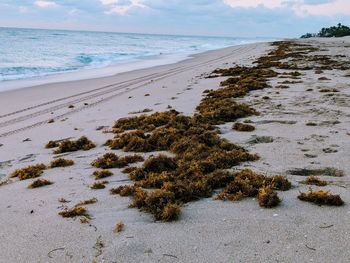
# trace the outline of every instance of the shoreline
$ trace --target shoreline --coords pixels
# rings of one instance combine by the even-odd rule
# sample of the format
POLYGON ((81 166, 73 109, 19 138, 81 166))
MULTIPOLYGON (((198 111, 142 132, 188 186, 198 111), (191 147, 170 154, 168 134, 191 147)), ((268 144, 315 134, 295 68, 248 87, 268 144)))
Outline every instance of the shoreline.
POLYGON ((131 60, 133 61, 121 62, 105 66, 93 68, 84 68, 69 72, 59 72, 44 76, 2 81, 0 83, 0 93, 13 90, 48 84, 84 80, 95 79, 112 76, 128 72, 163 66, 177 63, 194 58, 199 55, 217 51, 222 49, 226 49, 239 46, 262 43, 268 43, 268 41, 258 41, 250 43, 234 45, 217 49, 205 50, 200 50, 197 52, 188 52, 155 56, 153 58, 139 59, 131 60))
MULTIPOLYGON (((257 153, 262 159, 233 167, 239 170, 247 168, 265 175, 284 175, 292 182, 293 187, 289 191, 277 193, 283 201, 274 209, 261 209, 253 198, 246 198, 238 202, 222 201, 210 197, 183 205, 180 220, 170 223, 155 221, 152 216, 137 209, 128 208, 130 198, 110 195, 109 189, 133 182, 118 169, 111 169, 114 175, 106 179, 110 182, 104 190, 93 190, 89 188, 95 181, 91 162, 107 152, 113 152, 121 156, 128 154, 120 150, 112 150, 103 144, 114 135, 108 132, 119 118, 137 116, 145 109, 151 110, 148 114, 167 111, 171 108, 191 117, 208 90, 219 90, 220 83, 228 77, 210 77, 214 69, 241 66, 254 66, 253 62, 275 49, 268 43, 250 44, 207 52, 177 63, 134 71, 101 78, 48 84, 24 89, 6 91, 0 99, 0 181, 16 169, 39 163, 48 163, 58 157, 75 160, 75 164, 70 167, 45 170, 42 178, 50 180, 54 184, 35 189, 26 189, 33 180, 16 181, 0 187, 1 210, 0 221, 6 226, 0 230, 0 236, 3 241, 1 258, 10 262, 93 262, 111 262, 116 261, 131 262, 277 262, 312 261, 316 262, 345 261, 349 259, 348 240, 349 225, 343 222, 348 218, 350 197, 348 190, 350 169, 347 156, 350 146, 349 137, 350 131, 348 117, 350 113, 347 103, 350 93, 348 88, 350 69, 342 69, 338 63, 350 57, 350 39, 340 39, 295 41, 302 45, 309 44, 319 49, 314 55, 328 56, 334 60, 325 64, 321 73, 317 73, 313 66, 311 70, 301 63, 301 69, 277 69, 279 76, 269 78, 270 87, 250 91, 246 96, 234 98, 236 102, 247 104, 261 113, 238 120, 255 126, 255 132, 240 132, 232 129, 234 122, 224 122, 218 126, 220 137, 242 147, 252 154, 257 153), (292 169, 319 169, 327 167, 342 170, 344 177, 333 177, 327 174, 319 176, 330 184, 322 189, 341 195, 346 204, 341 207, 318 206, 297 200, 300 191, 308 191, 309 186, 301 183, 306 177, 289 173, 292 169), (54 155, 51 149, 45 149, 44 145, 51 140, 76 139, 85 135, 98 146, 94 149, 54 155), (87 207, 91 218, 89 224, 82 224, 79 220, 62 218, 58 214, 62 209, 95 197, 97 202, 87 207), (113 229, 118 222, 123 222, 125 226, 122 232, 114 234, 113 229), (60 203, 62 197, 70 203, 60 203), (337 57, 340 53, 346 57, 337 57)), ((146 159, 155 153, 139 153, 146 159)))

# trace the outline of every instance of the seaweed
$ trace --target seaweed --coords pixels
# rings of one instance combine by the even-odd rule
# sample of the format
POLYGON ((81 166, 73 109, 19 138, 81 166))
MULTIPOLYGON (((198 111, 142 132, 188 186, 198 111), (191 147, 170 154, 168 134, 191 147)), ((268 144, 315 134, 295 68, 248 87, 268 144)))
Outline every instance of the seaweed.
POLYGON ((95 167, 104 169, 113 168, 122 168, 130 164, 138 162, 144 161, 144 158, 142 156, 136 155, 120 157, 113 153, 107 153, 103 155, 104 156, 98 158, 91 163, 91 165, 95 167))
POLYGON ((59 146, 59 143, 56 141, 54 141, 50 140, 45 146, 45 148, 50 149, 51 148, 55 148, 59 146))
POLYGON ((94 143, 84 136, 83 136, 78 139, 79 140, 74 141, 68 140, 64 140, 59 143, 58 148, 53 152, 56 154, 68 152, 72 152, 82 150, 86 151, 96 147, 95 143, 94 143))
POLYGON ((119 158, 116 154, 112 153, 107 153, 100 157, 98 158, 91 163, 91 165, 97 168, 105 169, 114 168, 118 167, 118 162, 119 158))
POLYGON ((119 129, 123 131, 131 130, 135 130, 138 129, 147 132, 149 132, 153 130, 158 127, 163 126, 167 124, 177 116, 180 113, 174 110, 169 110, 171 111, 161 112, 157 112, 153 114, 146 116, 148 115, 144 115, 128 118, 123 118, 116 121, 113 127, 119 129))
POLYGON ((177 167, 177 165, 174 158, 166 156, 167 155, 159 155, 155 157, 152 157, 146 160, 143 166, 143 170, 148 173, 150 172, 159 173, 165 171, 172 171, 176 169, 177 167))
POLYGON ((149 136, 146 136, 142 131, 138 130, 131 132, 122 134, 110 141, 107 141, 106 144, 108 146, 112 149, 123 149, 123 151, 128 152, 132 151, 135 152, 150 152, 155 150, 155 146, 154 148, 147 140, 149 136))
POLYGON ((248 132, 254 131, 255 129, 255 127, 253 125, 241 123, 238 122, 234 124, 232 128, 233 129, 237 131, 248 132))
POLYGON ((336 206, 340 206, 344 204, 344 202, 339 195, 334 195, 326 191, 318 190, 320 191, 314 191, 311 189, 306 193, 301 193, 298 197, 298 199, 302 201, 311 202, 321 206, 321 205, 336 206))
POLYGON ((287 171, 288 173, 292 175, 307 176, 319 176, 324 175, 322 176, 338 177, 342 177, 344 176, 344 172, 341 170, 334 168, 328 167, 326 168, 313 169, 303 168, 298 168, 287 171))
POLYGON ((308 177, 303 181, 301 183, 309 185, 324 186, 326 186, 328 184, 327 181, 322 180, 314 176, 310 176, 308 177))
POLYGON ((255 110, 246 104, 240 103, 242 104, 236 102, 231 99, 227 98, 224 99, 206 98, 198 105, 196 109, 198 112, 194 117, 196 121, 204 123, 214 124, 215 125, 222 124, 226 122, 231 122, 235 121, 240 118, 258 114, 255 110))
POLYGON ((118 222, 120 223, 117 223, 113 231, 115 233, 119 233, 123 231, 125 226, 123 222, 118 222))
POLYGON ((120 186, 116 188, 112 188, 110 191, 111 194, 117 194, 121 196, 132 196, 135 192, 136 187, 135 186, 125 185, 124 186, 120 186))
POLYGON ((321 77, 317 79, 321 81, 330 80, 329 78, 325 77, 321 77))
POLYGON ((93 198, 86 200, 82 201, 75 205, 75 207, 87 205, 92 204, 94 204, 98 201, 97 198, 93 198))
POLYGON ((274 190, 280 190, 285 191, 291 189, 291 184, 285 177, 281 176, 270 176, 270 177, 261 175, 250 170, 246 169, 232 175, 232 178, 229 184, 218 194, 217 199, 224 200, 234 201, 238 201, 245 197, 257 197, 260 206, 264 207, 269 208, 273 207, 279 204, 280 200, 274 190))
POLYGON ((62 167, 66 167, 74 165, 74 162, 75 161, 66 159, 61 158, 51 161, 50 166, 50 168, 62 167))
POLYGON ((277 206, 281 201, 276 192, 270 187, 262 187, 264 188, 260 188, 259 191, 257 198, 258 202, 261 207, 270 208, 277 206))
POLYGON ((44 170, 47 169, 46 165, 39 163, 40 164, 33 165, 20 169, 18 169, 11 173, 10 176, 12 178, 16 177, 20 179, 18 180, 24 180, 38 177, 42 175, 44 170))
POLYGON ((181 209, 179 205, 177 204, 167 204, 164 208, 162 212, 161 219, 161 220, 169 222, 169 221, 173 221, 178 220, 179 217, 181 213, 181 209))
POLYGON ((92 189, 96 189, 95 190, 99 189, 103 189, 107 186, 104 186, 109 182, 107 181, 97 181, 89 187, 92 189))
POLYGON ((339 90, 335 88, 323 88, 319 90, 319 92, 324 93, 335 92, 339 92, 339 90))
POLYGON ((85 217, 89 218, 89 216, 87 212, 87 209, 84 207, 79 206, 75 206, 75 207, 68 209, 62 210, 64 211, 59 212, 59 216, 60 215, 65 218, 81 216, 85 216, 85 217))
POLYGON ((112 176, 114 174, 108 170, 104 169, 104 170, 96 171, 93 173, 93 177, 94 175, 96 180, 112 176))
MULTIPOLYGON (((275 191, 285 191, 291 189, 291 184, 287 178, 282 176, 264 176, 249 170, 232 173, 225 170, 245 162, 258 160, 258 156, 220 137, 220 130, 215 126, 229 122, 235 122, 241 118, 260 114, 249 105, 244 103, 239 103, 234 99, 247 95, 250 91, 270 88, 269 79, 278 76, 290 79, 298 79, 302 74, 299 70, 323 70, 330 65, 345 68, 344 63, 339 63, 326 56, 309 55, 308 53, 320 50, 312 46, 301 44, 290 41, 279 41, 271 44, 276 48, 268 54, 259 58, 251 67, 236 66, 226 69, 216 69, 211 76, 224 76, 229 77, 220 83, 220 89, 206 90, 193 116, 185 116, 174 110, 120 119, 115 122, 113 129, 116 135, 104 144, 113 149, 120 149, 126 152, 143 152, 166 151, 173 155, 150 156, 140 168, 131 167, 123 170, 134 181, 133 185, 119 187, 111 189, 111 193, 132 197, 131 207, 135 207, 152 214, 157 220, 169 220, 176 219, 180 212, 180 206, 185 203, 212 196, 216 189, 221 189, 217 199, 236 201, 248 197, 256 197, 260 205, 264 207, 273 207, 281 201, 275 191), (276 73, 275 69, 287 69, 284 73, 276 73)), ((249 143, 268 143, 273 141, 273 137, 253 137, 249 143)), ((254 130, 243 123, 236 123, 234 129, 241 130, 254 130)), ((302 82, 298 80, 285 80, 281 84, 293 84, 302 82)), ((279 88, 287 88, 283 85, 279 88)))
MULTIPOLYGON (((175 194, 171 192, 159 189, 157 189, 146 195, 144 201, 143 199, 144 204, 142 207, 143 210, 153 214, 156 220, 173 220, 174 214, 169 210, 168 211, 165 209, 169 209, 169 204, 175 204, 175 194), (170 214, 166 214, 167 211, 170 214)), ((179 210, 176 212, 180 213, 180 209, 178 206, 179 210)))
POLYGON ((28 188, 31 189, 45 186, 53 184, 54 183, 50 181, 45 179, 38 179, 34 181, 29 185, 28 184, 28 188))

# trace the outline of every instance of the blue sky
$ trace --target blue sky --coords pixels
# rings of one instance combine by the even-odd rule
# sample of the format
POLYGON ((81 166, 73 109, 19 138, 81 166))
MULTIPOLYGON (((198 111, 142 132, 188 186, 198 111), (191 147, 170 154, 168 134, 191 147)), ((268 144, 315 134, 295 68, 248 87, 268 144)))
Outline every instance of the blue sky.
POLYGON ((295 37, 307 32, 317 32, 321 27, 334 25, 340 22, 350 26, 350 0, 19 0, 0 0, 0 27, 50 28, 126 32, 170 34, 201 35, 251 37, 295 37))

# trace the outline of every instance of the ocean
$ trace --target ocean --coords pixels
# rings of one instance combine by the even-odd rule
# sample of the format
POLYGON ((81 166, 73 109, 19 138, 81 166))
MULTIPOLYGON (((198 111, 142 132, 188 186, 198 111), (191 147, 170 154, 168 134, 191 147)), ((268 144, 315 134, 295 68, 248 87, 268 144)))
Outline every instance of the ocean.
POLYGON ((125 63, 129 63, 146 60, 154 60, 161 61, 162 59, 177 58, 200 52, 236 45, 270 40, 271 39, 216 37, 181 36, 126 33, 115 33, 57 30, 28 29, 0 28, 0 83, 6 81, 40 77, 70 72, 80 71, 86 69, 90 69, 107 67, 113 65, 120 65, 121 68, 125 63))

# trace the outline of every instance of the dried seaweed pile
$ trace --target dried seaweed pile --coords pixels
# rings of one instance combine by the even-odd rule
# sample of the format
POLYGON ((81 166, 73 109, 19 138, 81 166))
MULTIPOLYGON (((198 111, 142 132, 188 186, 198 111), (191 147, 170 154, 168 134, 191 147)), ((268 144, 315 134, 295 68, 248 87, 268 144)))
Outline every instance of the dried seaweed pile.
MULTIPOLYGON (((280 62, 293 58, 300 58, 314 49, 306 46, 297 47, 297 52, 288 46, 292 44, 288 42, 273 43, 277 48, 266 56, 259 59, 254 67, 238 67, 216 70, 213 74, 230 77, 221 83, 222 87, 216 90, 207 90, 203 99, 196 109, 194 116, 184 116, 173 110, 146 115, 137 116, 118 120, 113 127, 116 135, 113 139, 107 141, 106 145, 113 149, 121 149, 127 152, 143 152, 166 151, 171 154, 149 157, 142 167, 127 170, 135 185, 123 186, 110 190, 114 194, 134 197, 131 206, 153 214, 157 220, 175 220, 179 216, 181 204, 212 196, 217 188, 223 190, 217 195, 217 199, 236 201, 246 197, 256 197, 260 206, 265 207, 274 207, 281 202, 275 190, 288 190, 291 186, 290 182, 284 177, 272 177, 260 175, 249 170, 233 173, 225 170, 244 162, 257 160, 258 156, 250 153, 238 146, 220 137, 218 129, 215 125, 235 121, 240 118, 258 113, 247 104, 237 103, 234 98, 245 96, 251 91, 259 89, 269 88, 268 80, 279 75, 271 67, 284 68, 287 62, 280 62)), ((296 78, 300 77, 300 72, 286 72, 285 76, 296 78)))

